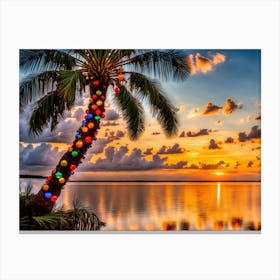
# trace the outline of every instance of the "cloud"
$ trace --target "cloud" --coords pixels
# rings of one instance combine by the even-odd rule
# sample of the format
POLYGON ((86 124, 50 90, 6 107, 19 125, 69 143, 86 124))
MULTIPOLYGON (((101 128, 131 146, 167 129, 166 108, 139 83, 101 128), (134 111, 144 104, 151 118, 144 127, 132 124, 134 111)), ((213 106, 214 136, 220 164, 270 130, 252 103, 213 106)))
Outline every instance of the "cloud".
POLYGON ((218 144, 214 139, 211 139, 209 143, 208 149, 221 149, 221 148, 218 144))
POLYGON ((85 114, 84 110, 82 108, 78 108, 73 115, 73 118, 77 118, 75 119, 80 122, 81 121, 82 121, 85 114))
POLYGON ((230 98, 229 97, 226 101, 225 110, 224 108, 224 113, 227 115, 231 114, 234 110, 239 109, 240 109, 244 106, 240 103, 236 104, 234 100, 230 98))
POLYGON ((199 164, 200 165, 193 163, 189 166, 185 167, 187 169, 209 169, 207 170, 212 169, 223 169, 229 167, 229 164, 222 160, 216 163, 205 163, 199 162, 199 164))
POLYGON ((213 55, 210 55, 210 58, 205 57, 201 55, 199 54, 201 53, 196 53, 195 55, 191 54, 188 56, 187 61, 190 66, 191 70, 191 74, 202 73, 204 74, 213 70, 213 66, 223 63, 226 61, 226 56, 220 53, 217 53, 213 55))
POLYGON ((225 143, 233 143, 234 141, 235 140, 231 137, 227 137, 227 140, 226 138, 225 143))
POLYGON ((219 112, 220 109, 222 109, 222 107, 215 105, 210 102, 208 102, 202 114, 205 115, 215 114, 215 113, 219 112))
POLYGON ((259 126, 254 126, 250 129, 252 130, 247 134, 246 132, 239 132, 238 139, 240 142, 244 142, 252 139, 257 139, 261 137, 261 129, 257 127, 259 126))
POLYGON ((109 121, 118 120, 120 117, 119 113, 112 109, 107 109, 105 113, 105 117, 104 119, 105 121, 109 121))
POLYGON ((158 132, 152 132, 151 135, 160 135, 162 133, 158 132))
POLYGON ((222 121, 221 120, 217 120, 216 123, 217 125, 221 125, 222 123, 222 121))
POLYGON ((143 153, 145 156, 150 155, 152 155, 152 152, 153 148, 147 148, 146 151, 143 152, 143 153))
POLYGON ((102 122, 102 126, 118 126, 121 124, 114 121, 108 121, 106 122, 102 122))
POLYGON ((116 140, 121 140, 119 139, 125 136, 125 133, 122 131, 118 130, 116 133, 113 131, 108 132, 108 130, 105 134, 105 138, 97 138, 97 140, 95 141, 90 149, 90 153, 93 154, 98 154, 103 152, 105 147, 110 143, 116 140))
POLYGON ((181 138, 185 137, 185 133, 186 132, 182 131, 179 136, 181 138))
POLYGON ((105 171, 135 170, 141 170, 164 169, 180 169, 184 167, 187 163, 186 161, 180 161, 174 164, 166 164, 167 157, 161 158, 158 154, 154 155, 150 161, 144 158, 144 153, 138 148, 134 148, 130 154, 127 146, 122 146, 118 149, 112 146, 105 148, 105 158, 98 158, 95 163, 86 163, 80 166, 80 171, 100 170, 105 171))
POLYGON ((204 163, 200 163, 200 168, 203 169, 221 169, 225 168, 229 166, 229 164, 228 164, 223 161, 220 161, 215 164, 204 163))
POLYGON ((158 152, 156 153, 159 154, 175 154, 184 153, 185 151, 186 150, 182 148, 178 145, 180 144, 175 143, 173 147, 162 146, 158 152))
POLYGON ((234 167, 234 168, 238 169, 237 168, 241 165, 239 161, 236 161, 236 163, 234 167))
POLYGON ((49 143, 69 143, 69 144, 73 142, 75 134, 75 132, 80 125, 80 122, 78 122, 72 119, 65 121, 61 121, 57 126, 55 130, 51 132, 49 128, 47 128, 43 131, 41 135, 37 136, 29 133, 29 127, 25 118, 20 118, 20 123, 19 121, 20 129, 20 140, 21 142, 32 143, 51 142, 49 143))
POLYGON ((247 167, 252 167, 252 166, 254 162, 250 160, 247 164, 247 167))
POLYGON ((188 137, 196 137, 205 135, 209 135, 209 131, 211 130, 205 129, 200 129, 199 131, 195 133, 195 132, 188 131, 186 134, 188 137))
POLYGON ((58 148, 56 147, 52 147, 50 144, 42 143, 41 144, 35 147, 34 145, 30 144, 28 144, 25 148, 21 143, 20 146, 20 169, 33 168, 37 169, 35 168, 49 167, 51 168, 57 164, 57 162, 61 156, 66 152, 64 151, 59 152, 58 148))

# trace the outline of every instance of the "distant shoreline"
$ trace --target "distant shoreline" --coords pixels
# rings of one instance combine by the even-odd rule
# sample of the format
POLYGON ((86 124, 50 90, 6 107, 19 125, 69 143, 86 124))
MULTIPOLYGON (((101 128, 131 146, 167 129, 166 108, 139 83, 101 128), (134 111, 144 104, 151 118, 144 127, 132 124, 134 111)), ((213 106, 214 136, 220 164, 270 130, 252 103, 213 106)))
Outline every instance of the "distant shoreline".
MULTIPOLYGON (((261 181, 250 181, 238 180, 234 181, 230 180, 231 181, 223 180, 192 180, 188 181, 176 180, 169 181, 171 180, 166 181, 152 180, 109 180, 101 180, 103 181, 97 180, 71 180, 71 182, 94 182, 98 183, 103 182, 107 183, 120 182, 126 182, 124 183, 133 182, 148 182, 146 183, 153 182, 169 182, 174 183, 179 182, 177 183, 194 182, 238 182, 257 182, 261 183, 261 181)), ((46 179, 47 177, 48 176, 32 175, 20 175, 20 178, 25 179, 46 179)))

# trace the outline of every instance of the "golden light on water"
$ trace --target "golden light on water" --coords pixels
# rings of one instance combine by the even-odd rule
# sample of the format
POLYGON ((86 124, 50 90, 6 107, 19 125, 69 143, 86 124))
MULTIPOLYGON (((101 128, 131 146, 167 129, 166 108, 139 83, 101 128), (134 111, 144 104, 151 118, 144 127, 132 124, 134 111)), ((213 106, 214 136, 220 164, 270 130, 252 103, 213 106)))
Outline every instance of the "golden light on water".
POLYGON ((219 207, 220 203, 220 192, 221 184, 219 181, 217 184, 217 204, 219 207))
POLYGON ((261 225, 260 214, 260 183, 237 182, 235 183, 213 182, 203 183, 115 183, 111 184, 101 183, 95 184, 91 186, 89 184, 77 185, 71 184, 65 191, 63 195, 63 201, 65 205, 71 205, 71 201, 75 194, 79 194, 80 201, 89 201, 89 205, 106 225, 102 230, 132 231, 145 230, 143 231, 175 230, 259 230, 261 225))

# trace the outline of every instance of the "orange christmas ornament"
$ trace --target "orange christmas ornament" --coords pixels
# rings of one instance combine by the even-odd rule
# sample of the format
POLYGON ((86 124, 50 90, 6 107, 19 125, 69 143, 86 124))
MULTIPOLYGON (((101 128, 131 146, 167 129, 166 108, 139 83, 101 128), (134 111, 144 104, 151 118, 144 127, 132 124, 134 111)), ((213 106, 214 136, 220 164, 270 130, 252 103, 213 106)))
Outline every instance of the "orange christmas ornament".
POLYGON ((87 131, 88 133, 88 127, 84 126, 82 128, 82 132, 86 133, 87 131))
POLYGON ((49 189, 49 185, 45 184, 45 186, 44 184, 42 188, 45 192, 46 191, 49 189))
POLYGON ((123 81, 124 79, 124 75, 122 74, 120 74, 117 76, 118 80, 123 81))
POLYGON ((75 143, 77 144, 75 144, 77 148, 82 148, 83 144, 83 141, 80 140, 75 143))
POLYGON ((94 123, 93 122, 89 122, 87 125, 89 129, 92 129, 94 127, 94 123))

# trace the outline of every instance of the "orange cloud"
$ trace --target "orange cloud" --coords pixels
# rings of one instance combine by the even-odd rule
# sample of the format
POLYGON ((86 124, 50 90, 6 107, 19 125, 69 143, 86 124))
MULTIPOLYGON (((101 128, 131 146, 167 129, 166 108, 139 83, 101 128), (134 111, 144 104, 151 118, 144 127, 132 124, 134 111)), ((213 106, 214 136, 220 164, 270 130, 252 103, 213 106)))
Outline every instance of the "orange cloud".
POLYGON ((240 103, 236 104, 234 100, 230 98, 229 97, 226 101, 226 105, 224 111, 225 114, 227 115, 231 114, 234 110, 238 109, 242 109, 243 105, 240 103))
POLYGON ((203 115, 207 115, 214 114, 218 112, 222 109, 222 107, 215 105, 210 102, 208 102, 204 110, 203 115))
POLYGON ((216 53, 216 54, 211 56, 211 58, 207 58, 202 56, 198 53, 196 53, 195 56, 192 54, 191 54, 187 57, 187 61, 190 66, 191 70, 191 74, 194 74, 199 72, 204 73, 208 73, 206 72, 212 71, 214 65, 216 65, 225 62, 226 58, 226 56, 220 53, 216 53))

